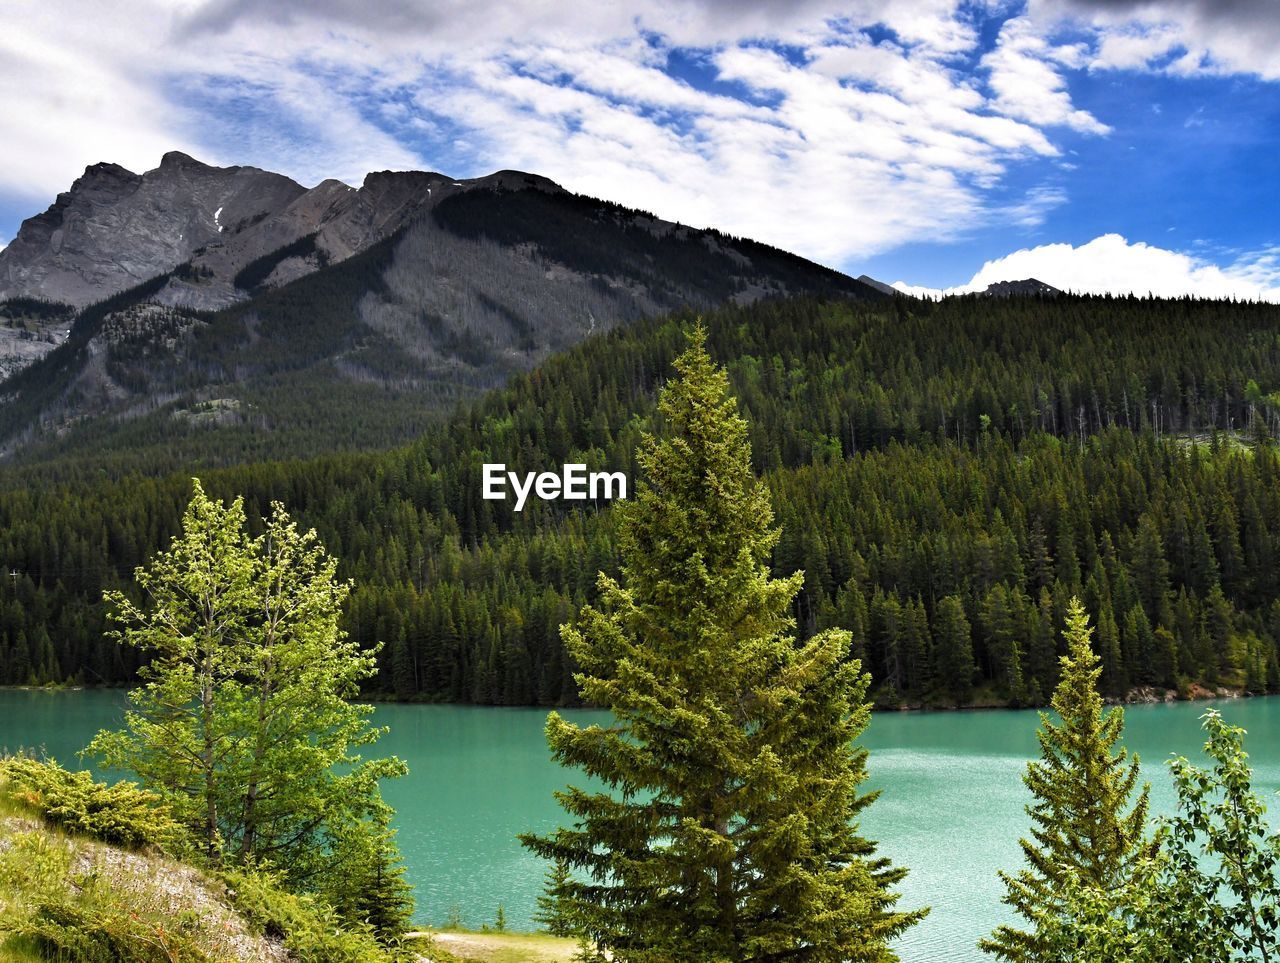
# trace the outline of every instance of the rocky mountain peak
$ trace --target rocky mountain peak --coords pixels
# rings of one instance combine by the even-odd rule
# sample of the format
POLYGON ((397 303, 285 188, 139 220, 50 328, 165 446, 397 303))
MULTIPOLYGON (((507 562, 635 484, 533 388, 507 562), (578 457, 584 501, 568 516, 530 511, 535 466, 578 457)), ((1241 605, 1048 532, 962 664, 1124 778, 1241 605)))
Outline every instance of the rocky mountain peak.
POLYGON ((139 183, 142 177, 117 164, 106 162, 100 162, 86 167, 84 173, 73 183, 70 194, 94 184, 119 182, 133 184, 139 183))
POLYGON ((285 176, 248 167, 219 168, 206 165, 182 152, 172 151, 163 156, 159 167, 140 175, 112 163, 93 164, 45 211, 24 221, 12 243, 0 253, 0 300, 26 296, 83 306, 177 268, 233 226, 260 222, 288 205, 306 190, 285 176))
POLYGON ((164 154, 157 167, 139 175, 115 163, 93 164, 44 212, 26 220, 11 245, 0 253, 0 302, 15 297, 39 297, 80 307, 169 272, 174 273, 157 297, 166 304, 207 309, 222 308, 250 294, 236 279, 251 265, 256 287, 286 283, 325 264, 344 260, 392 234, 452 195, 477 190, 518 191, 531 189, 563 194, 561 187, 543 176, 506 169, 479 178, 457 179, 437 171, 375 171, 368 174, 358 189, 331 178, 308 190, 287 177, 250 166, 216 167, 175 149, 164 154), (314 234, 305 256, 292 250, 314 234))
POLYGON ((174 150, 167 152, 161 157, 159 169, 186 168, 195 168, 212 169, 211 166, 197 160, 184 152, 174 150))
POLYGON ((1003 297, 1035 295, 1052 295, 1061 294, 1060 290, 1046 283, 1034 278, 993 282, 982 292, 989 296, 1003 297))

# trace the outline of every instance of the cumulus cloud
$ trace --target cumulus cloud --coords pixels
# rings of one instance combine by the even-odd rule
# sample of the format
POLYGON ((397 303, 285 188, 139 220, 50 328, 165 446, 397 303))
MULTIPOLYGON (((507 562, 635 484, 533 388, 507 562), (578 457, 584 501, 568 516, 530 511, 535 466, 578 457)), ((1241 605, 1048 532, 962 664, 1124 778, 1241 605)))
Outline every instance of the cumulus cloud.
POLYGON ((934 297, 985 290, 993 282, 1034 278, 1063 290, 1082 293, 1175 297, 1231 298, 1280 302, 1280 247, 1242 255, 1224 266, 1198 256, 1131 241, 1118 234, 1106 234, 1078 246, 1058 242, 1025 249, 985 263, 967 284, 944 290, 914 286, 898 281, 894 287, 917 296, 934 297))

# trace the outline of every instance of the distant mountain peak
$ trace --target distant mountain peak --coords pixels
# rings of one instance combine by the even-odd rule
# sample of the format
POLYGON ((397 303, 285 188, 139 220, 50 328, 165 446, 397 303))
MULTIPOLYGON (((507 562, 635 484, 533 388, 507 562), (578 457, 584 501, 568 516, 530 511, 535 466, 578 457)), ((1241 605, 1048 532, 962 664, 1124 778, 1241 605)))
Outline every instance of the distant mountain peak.
POLYGON ((892 296, 901 294, 902 293, 890 285, 865 274, 861 274, 856 280, 884 294, 892 296))
POLYGON ((1035 278, 1028 278, 1020 280, 999 281, 989 284, 983 293, 989 296, 1005 297, 1035 295, 1049 296, 1062 293, 1059 289, 1035 278))

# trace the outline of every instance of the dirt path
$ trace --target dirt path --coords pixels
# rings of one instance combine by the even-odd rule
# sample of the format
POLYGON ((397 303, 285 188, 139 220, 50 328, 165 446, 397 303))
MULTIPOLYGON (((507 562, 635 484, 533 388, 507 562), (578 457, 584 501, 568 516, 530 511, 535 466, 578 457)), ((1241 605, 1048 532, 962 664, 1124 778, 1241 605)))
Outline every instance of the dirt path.
POLYGON ((576 941, 539 934, 521 934, 433 932, 432 936, 437 946, 458 957, 488 963, 570 963, 576 950, 576 941))

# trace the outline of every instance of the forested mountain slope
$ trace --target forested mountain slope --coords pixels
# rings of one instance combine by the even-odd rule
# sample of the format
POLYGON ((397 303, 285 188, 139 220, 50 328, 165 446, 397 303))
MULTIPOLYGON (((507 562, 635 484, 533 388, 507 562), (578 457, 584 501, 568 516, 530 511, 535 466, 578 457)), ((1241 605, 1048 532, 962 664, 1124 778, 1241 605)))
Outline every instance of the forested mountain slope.
POLYGON ((44 215, 28 220, 12 246, 0 253, 0 289, 17 298, 0 304, 0 321, 14 336, 0 340, 0 367, 13 372, 0 386, 0 448, 12 461, 47 461, 69 456, 97 470, 119 471, 122 464, 154 471, 387 446, 406 442, 455 405, 597 332, 671 311, 800 294, 886 299, 882 291, 764 244, 666 222, 639 211, 569 193, 542 177, 509 171, 461 182, 433 172, 371 173, 358 191, 332 181, 305 192, 291 181, 248 168, 212 168, 181 155, 168 155, 159 169, 140 176, 120 173, 115 194, 83 187, 92 171, 44 215), (55 304, 62 296, 83 304, 83 287, 105 296, 76 310, 55 304), (76 294, 64 294, 63 276, 79 278, 76 294), (225 223, 223 215, 254 210, 225 223), (142 279, 121 290, 122 278, 142 279))
MULTIPOLYGON (((1270 391, 1280 385, 1280 309, 1263 304, 1062 297, 948 300, 941 303, 775 300, 707 313, 712 354, 726 364, 750 427, 758 470, 767 471, 783 536, 773 558, 777 572, 807 571, 796 614, 802 633, 832 623, 851 628, 884 702, 1041 701, 1054 685, 1062 614, 1071 595, 1081 595, 1098 627, 1106 691, 1199 684, 1260 691, 1279 689, 1280 587, 1280 459, 1270 439, 1280 409, 1270 391)), ((532 503, 523 513, 481 497, 480 465, 498 460, 519 471, 554 469, 567 460, 634 474, 633 452, 683 334, 677 317, 644 322, 591 339, 476 402, 408 447, 388 453, 249 465, 206 475, 206 487, 219 494, 245 493, 251 513, 278 499, 319 533, 356 583, 345 624, 362 642, 384 641, 378 688, 401 697, 504 703, 571 702, 575 692, 557 629, 593 591, 596 572, 616 565, 611 513, 578 503, 532 503)), ((10 680, 123 682, 134 666, 101 635, 100 590, 118 584, 174 531, 190 483, 183 477, 29 485, 13 474, 0 498, 0 560, 13 571, 0 612, 0 660, 10 680)))

